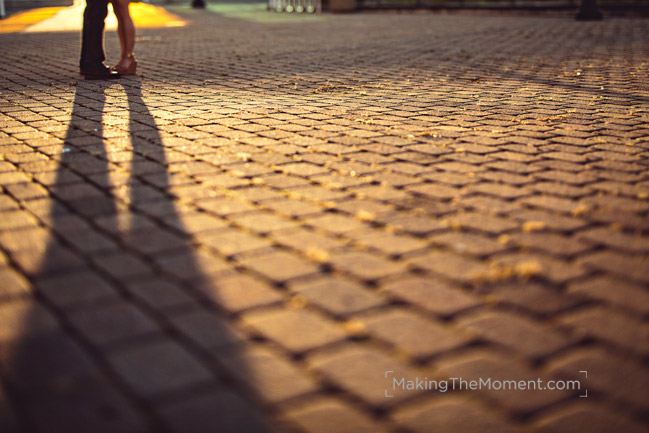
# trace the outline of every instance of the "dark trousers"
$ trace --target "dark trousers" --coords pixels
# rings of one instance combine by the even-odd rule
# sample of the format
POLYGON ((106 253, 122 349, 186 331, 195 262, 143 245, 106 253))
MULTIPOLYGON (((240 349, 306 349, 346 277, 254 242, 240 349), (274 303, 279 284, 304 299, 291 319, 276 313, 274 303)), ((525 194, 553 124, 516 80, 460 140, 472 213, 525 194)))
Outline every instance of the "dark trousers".
POLYGON ((90 71, 102 69, 105 56, 103 45, 103 39, 105 20, 107 13, 108 0, 86 0, 87 4, 84 13, 82 36, 80 67, 83 70, 90 71))

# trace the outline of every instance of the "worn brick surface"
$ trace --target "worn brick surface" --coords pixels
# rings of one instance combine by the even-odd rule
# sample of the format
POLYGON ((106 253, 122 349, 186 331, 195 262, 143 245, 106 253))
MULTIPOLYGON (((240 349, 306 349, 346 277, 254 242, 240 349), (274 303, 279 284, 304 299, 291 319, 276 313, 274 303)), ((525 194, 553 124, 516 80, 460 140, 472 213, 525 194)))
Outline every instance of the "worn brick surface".
MULTIPOLYGON (((417 372, 400 361, 372 348, 366 347, 348 347, 330 353, 316 354, 309 359, 309 364, 312 368, 335 386, 350 393, 365 403, 377 407, 386 406, 413 396, 406 391, 397 389, 393 392, 390 388, 390 383, 388 371, 393 371, 401 377, 412 379, 418 376, 417 372), (386 397, 386 387, 390 390, 388 395, 392 395, 391 399, 386 397)), ((416 390, 413 394, 420 394, 424 391, 416 390)))
POLYGON ((0 318, 2 325, 0 336, 0 341, 12 341, 53 330, 59 326, 55 317, 47 310, 42 305, 27 299, 17 299, 0 304, 0 318))
POLYGON ((197 287, 201 293, 211 300, 221 309, 231 312, 239 312, 247 309, 274 304, 280 302, 283 298, 281 294, 275 289, 250 276, 244 275, 230 274, 232 275, 224 275, 210 281, 205 281, 197 287))
MULTIPOLYGON (((232 15, 168 6, 190 24, 182 28, 138 28, 138 75, 109 82, 89 82, 78 77, 79 32, 0 33, 0 344, 0 430, 12 432, 214 432, 284 432, 288 433, 476 431, 499 432, 645 431, 647 426, 649 275, 649 90, 647 86, 648 20, 612 18, 596 23, 575 23, 568 11, 541 16, 493 13, 364 13, 345 15, 273 14, 263 10, 232 15), (582 389, 561 392, 494 390, 448 392, 401 390, 386 398, 386 370, 402 377, 464 377, 581 379, 582 389)), ((120 50, 115 32, 106 33, 109 64, 120 50)))
POLYGON ((88 384, 80 386, 72 386, 54 396, 45 393, 37 397, 27 405, 29 412, 33 417, 38 431, 64 432, 83 430, 87 431, 135 433, 148 430, 147 426, 140 414, 136 411, 131 402, 122 396, 118 391, 104 383, 88 384))
POLYGON ((2 430, 11 433, 18 432, 19 426, 18 422, 10 404, 10 401, 3 386, 0 390, 0 427, 2 427, 2 430))
POLYGON ((290 411, 286 416, 288 420, 298 425, 308 433, 330 433, 334 432, 339 433, 380 433, 388 431, 377 422, 359 410, 349 406, 343 402, 330 399, 313 402, 307 406, 290 411))
POLYGON ((209 371, 180 346, 170 341, 154 341, 145 345, 141 345, 112 355, 110 361, 117 372, 134 392, 144 398, 150 398, 162 393, 172 392, 177 389, 194 385, 200 383, 214 380, 209 371))
POLYGON ((605 401, 617 400, 625 403, 626 407, 625 411, 647 407, 646 390, 649 379, 647 372, 635 358, 607 353, 606 349, 594 347, 596 348, 586 348, 569 353, 559 357, 548 365, 550 372, 561 377, 579 377, 578 371, 583 370, 588 371, 588 378, 583 385, 593 394, 600 395, 605 401))
POLYGON ((616 311, 612 309, 606 309, 602 307, 594 307, 567 314, 560 319, 569 327, 573 328, 578 333, 582 333, 594 338, 602 339, 640 353, 647 353, 649 350, 649 327, 645 324, 638 324, 637 321, 625 314, 616 311))
POLYGON ((207 433, 213 430, 214 426, 218 425, 219 431, 226 433, 232 433, 243 431, 254 433, 272 433, 273 429, 265 422, 261 414, 242 398, 228 391, 214 391, 204 394, 200 394, 184 400, 159 406, 158 411, 163 420, 167 423, 171 431, 178 433, 207 433))
POLYGON ((337 328, 335 324, 314 313, 301 310, 283 310, 253 312, 243 317, 244 322, 265 336, 292 351, 301 352, 340 340, 345 336, 342 330, 337 328))
POLYGON ((474 307, 480 303, 480 299, 467 293, 459 288, 434 278, 411 277, 406 279, 401 279, 388 283, 382 287, 388 294, 418 307, 422 307, 434 313, 442 315, 450 315, 474 307))
POLYGON ((314 380, 303 370, 291 364, 290 359, 274 352, 264 347, 253 347, 231 346, 227 348, 219 348, 212 351, 214 358, 226 367, 231 374, 246 387, 252 390, 260 398, 272 403, 277 403, 307 395, 317 390, 314 380))
POLYGON ((649 294, 642 285, 638 285, 604 276, 598 276, 593 278, 582 281, 572 284, 568 287, 568 292, 589 299, 597 300, 631 310, 635 312, 646 313, 649 308, 649 294))
POLYGON ((152 320, 131 304, 125 303, 107 304, 99 308, 91 308, 75 311, 69 315, 70 323, 94 345, 99 346, 107 345, 131 338, 135 338, 159 332, 159 329, 152 320))
POLYGON ((529 321, 517 315, 501 312, 493 311, 479 313, 462 318, 459 324, 468 330, 495 343, 508 346, 518 352, 534 357, 546 355, 556 351, 569 344, 572 340, 557 332, 546 324, 529 321))
POLYGON ((2 267, 0 270, 0 286, 1 288, 0 299, 7 299, 22 296, 28 294, 30 291, 30 286, 27 280, 13 269, 6 267, 2 267))
POLYGON ((525 430, 514 425, 509 424, 497 414, 491 413, 486 409, 474 403, 453 397, 443 400, 439 399, 421 404, 395 412, 393 416, 396 422, 415 432, 430 432, 430 426, 435 426, 442 431, 485 432, 520 432, 525 430))
POLYGON ((540 431, 545 432, 550 432, 565 433, 582 430, 602 433, 620 430, 631 432, 641 432, 646 430, 644 424, 626 416, 622 416, 618 413, 614 413, 601 406, 581 405, 575 405, 561 410, 551 416, 545 418, 539 423, 540 431))
POLYGON ((91 357, 69 336, 60 331, 54 330, 48 332, 34 333, 19 340, 9 341, 3 341, 0 347, 0 363, 4 372, 8 375, 7 384, 25 397, 43 395, 48 398, 56 396, 59 391, 65 391, 67 384, 72 388, 81 387, 101 378, 100 367, 94 363, 91 357))
POLYGON ((416 358, 423 358, 436 354, 446 352, 464 345, 470 340, 469 336, 435 322, 428 321, 407 311, 401 310, 394 310, 370 315, 361 319, 365 323, 368 333, 395 346, 416 358))
POLYGON ((513 307, 540 315, 553 315, 570 309, 584 302, 580 297, 553 290, 536 282, 515 282, 507 284, 500 284, 487 294, 487 300, 502 304, 509 308, 513 307))

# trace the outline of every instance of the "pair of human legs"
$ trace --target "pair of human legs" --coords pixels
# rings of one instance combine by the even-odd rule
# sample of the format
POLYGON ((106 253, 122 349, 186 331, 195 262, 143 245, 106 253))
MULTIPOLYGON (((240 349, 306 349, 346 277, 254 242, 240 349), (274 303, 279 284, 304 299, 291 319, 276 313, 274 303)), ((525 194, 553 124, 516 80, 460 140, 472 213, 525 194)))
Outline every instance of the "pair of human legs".
POLYGON ((118 23, 118 32, 121 49, 121 54, 119 62, 113 68, 122 73, 135 73, 136 60, 133 53, 135 42, 135 27, 129 11, 129 6, 130 0, 111 0, 118 23))
POLYGON ((111 70, 104 65, 105 57, 103 39, 104 34, 105 20, 107 13, 108 0, 87 0, 87 4, 83 16, 82 41, 80 63, 80 72, 87 79, 104 79, 119 78, 119 73, 111 70))
POLYGON ((128 9, 129 0, 112 0, 114 10, 118 18, 118 30, 121 47, 121 53, 120 60, 115 67, 109 69, 104 65, 105 57, 103 40, 105 21, 109 0, 86 0, 87 2, 83 17, 82 42, 80 64, 80 72, 87 79, 104 79, 117 78, 122 74, 135 73, 135 67, 137 63, 133 55, 133 51, 135 40, 135 28, 128 9))

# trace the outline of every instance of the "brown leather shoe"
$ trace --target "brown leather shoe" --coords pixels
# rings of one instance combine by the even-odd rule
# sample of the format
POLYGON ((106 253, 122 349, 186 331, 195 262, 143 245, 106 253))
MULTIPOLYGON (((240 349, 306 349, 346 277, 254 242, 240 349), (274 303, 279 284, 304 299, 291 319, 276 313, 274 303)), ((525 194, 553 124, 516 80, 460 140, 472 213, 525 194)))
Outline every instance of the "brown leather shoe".
POLYGON ((106 67, 102 67, 97 69, 91 70, 80 70, 80 74, 83 75, 86 80, 100 80, 115 79, 120 78, 119 72, 113 71, 106 67))

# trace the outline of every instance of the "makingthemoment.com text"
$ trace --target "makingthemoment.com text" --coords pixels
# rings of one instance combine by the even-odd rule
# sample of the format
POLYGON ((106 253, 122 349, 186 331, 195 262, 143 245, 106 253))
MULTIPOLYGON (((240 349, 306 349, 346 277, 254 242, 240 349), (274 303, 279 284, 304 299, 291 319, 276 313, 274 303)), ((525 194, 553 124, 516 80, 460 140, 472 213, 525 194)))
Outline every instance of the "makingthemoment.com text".
POLYGON ((421 379, 417 378, 409 379, 393 376, 391 379, 393 390, 426 390, 442 392, 452 391, 501 390, 581 390, 581 384, 579 380, 544 380, 540 378, 529 380, 503 380, 488 378, 468 379, 464 379, 460 377, 452 377, 447 379, 437 380, 431 380, 427 378, 421 379))

